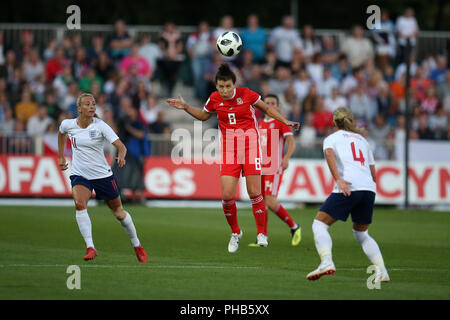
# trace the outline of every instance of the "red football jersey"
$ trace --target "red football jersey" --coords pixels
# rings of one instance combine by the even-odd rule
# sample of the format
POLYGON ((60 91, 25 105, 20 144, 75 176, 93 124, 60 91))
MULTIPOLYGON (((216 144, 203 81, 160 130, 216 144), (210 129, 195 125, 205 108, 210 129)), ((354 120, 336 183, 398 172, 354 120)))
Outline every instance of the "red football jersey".
POLYGON ((286 136, 293 135, 292 129, 288 126, 277 120, 272 118, 272 119, 261 119, 258 124, 261 137, 261 144, 263 151, 263 163, 262 161, 263 174, 273 174, 282 172, 281 163, 284 155, 284 151, 286 136))
MULTIPOLYGON (((239 163, 254 163, 255 158, 259 158, 258 162, 260 162, 260 150, 258 126, 254 106, 261 98, 259 94, 245 87, 236 87, 232 98, 228 100, 223 99, 218 91, 212 93, 204 106, 204 110, 210 113, 216 112, 221 136, 221 142, 222 156, 239 161, 239 163), (245 160, 236 158, 238 151, 245 151, 245 160)), ((230 163, 224 157, 221 163, 230 163)))

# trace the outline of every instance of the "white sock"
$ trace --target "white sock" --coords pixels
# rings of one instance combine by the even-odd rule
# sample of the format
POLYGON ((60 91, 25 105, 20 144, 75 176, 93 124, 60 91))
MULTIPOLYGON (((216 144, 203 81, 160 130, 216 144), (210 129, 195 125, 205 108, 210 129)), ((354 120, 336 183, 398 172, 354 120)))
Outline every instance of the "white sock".
POLYGON ((321 221, 315 219, 312 225, 312 229, 314 234, 315 246, 323 264, 332 263, 332 252, 331 254, 332 246, 332 240, 330 235, 328 231, 329 226, 321 221))
POLYGON ((133 247, 138 247, 140 244, 134 224, 131 217, 129 213, 125 211, 126 215, 124 219, 119 221, 126 232, 130 238, 133 247))
POLYGON ((382 270, 386 270, 385 269, 384 261, 380 250, 378 245, 374 239, 368 234, 368 230, 362 232, 353 230, 354 235, 356 239, 361 245, 364 252, 371 262, 382 270))
POLYGON ((76 210, 76 218, 80 232, 84 239, 86 243, 87 248, 91 247, 94 248, 94 246, 92 236, 92 228, 91 221, 88 214, 87 209, 83 209, 85 210, 76 210))

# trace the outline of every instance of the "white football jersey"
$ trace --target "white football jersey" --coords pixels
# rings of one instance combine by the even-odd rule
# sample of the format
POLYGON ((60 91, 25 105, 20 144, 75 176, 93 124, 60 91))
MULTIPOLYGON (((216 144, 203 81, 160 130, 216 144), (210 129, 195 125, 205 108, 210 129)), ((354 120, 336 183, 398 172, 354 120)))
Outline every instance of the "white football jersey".
MULTIPOLYGON (((376 193, 376 185, 372 178, 372 177, 369 165, 375 165, 373 154, 366 139, 359 134, 343 130, 339 130, 325 138, 323 145, 323 151, 329 148, 333 149, 337 164, 338 171, 341 178, 346 181, 351 182, 349 186, 349 191, 372 191, 376 193)), ((336 183, 333 192, 337 193, 339 192, 336 183)))
POLYGON ((77 123, 77 119, 66 119, 62 121, 59 130, 61 134, 67 134, 70 139, 72 146, 72 168, 71 175, 78 175, 83 177, 88 180, 104 178, 112 175, 112 171, 110 166, 107 162, 104 153, 104 145, 105 139, 111 143, 119 139, 115 132, 105 122, 98 118, 94 117, 92 123, 86 128, 80 128, 77 123))

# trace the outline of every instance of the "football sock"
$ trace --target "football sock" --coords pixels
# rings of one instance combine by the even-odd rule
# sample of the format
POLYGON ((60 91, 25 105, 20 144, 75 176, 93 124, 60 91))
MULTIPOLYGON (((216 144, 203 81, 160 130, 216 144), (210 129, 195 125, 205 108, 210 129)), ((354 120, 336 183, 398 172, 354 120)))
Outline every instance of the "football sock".
POLYGON ((91 221, 88 214, 87 209, 83 209, 85 210, 76 210, 76 219, 80 232, 83 237, 85 241, 86 245, 87 248, 91 247, 94 248, 94 246, 92 236, 92 228, 91 221))
POLYGON ((267 228, 266 224, 267 220, 267 212, 264 200, 262 195, 261 194, 255 197, 251 198, 250 198, 252 205, 253 214, 256 222, 257 230, 257 234, 262 233, 267 236, 267 228))
POLYGON ((141 244, 137 236, 136 228, 135 227, 131 217, 129 213, 125 211, 126 215, 124 219, 119 221, 126 232, 130 238, 133 247, 137 247, 141 244))
POLYGON ((354 235, 356 239, 361 245, 364 252, 371 262, 382 270, 386 269, 385 268, 384 261, 381 252, 377 243, 368 233, 368 230, 362 232, 353 230, 354 235))
POLYGON ((329 226, 321 221, 315 219, 312 225, 313 234, 314 234, 315 245, 318 253, 321 259, 322 263, 332 263, 332 240, 330 235, 328 231, 329 226))
POLYGON ((278 203, 273 212, 282 220, 289 225, 289 226, 292 230, 296 225, 296 224, 291 217, 285 208, 279 203, 278 203))
POLYGON ((234 198, 229 200, 222 200, 222 205, 225 216, 228 223, 231 228, 232 232, 233 233, 237 233, 238 235, 241 231, 238 224, 237 217, 237 210, 234 198))

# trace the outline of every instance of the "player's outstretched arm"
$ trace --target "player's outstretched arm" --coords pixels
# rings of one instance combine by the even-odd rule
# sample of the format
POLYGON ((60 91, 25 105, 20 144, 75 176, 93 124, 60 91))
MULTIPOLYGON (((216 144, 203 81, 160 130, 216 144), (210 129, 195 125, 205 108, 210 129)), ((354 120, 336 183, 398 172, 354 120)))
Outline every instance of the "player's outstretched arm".
POLYGON ((116 158, 117 163, 119 168, 122 168, 126 163, 125 158, 127 151, 126 147, 125 146, 120 140, 119 138, 112 143, 118 150, 118 155, 116 158))
POLYGON ((68 167, 67 161, 66 160, 64 156, 64 146, 66 139, 66 135, 58 131, 58 158, 59 166, 60 170, 65 171, 68 167))
POLYGON ((212 115, 212 113, 209 113, 201 109, 196 108, 192 107, 185 102, 181 95, 180 94, 178 99, 169 98, 167 101, 170 105, 176 108, 181 110, 185 110, 188 113, 195 118, 199 120, 204 121, 208 120, 212 115))
POLYGON ((289 135, 287 136, 286 137, 286 141, 288 145, 287 150, 283 157, 282 163, 281 163, 283 171, 287 169, 289 165, 289 161, 294 152, 295 148, 295 141, 293 135, 289 135))
POLYGON ((260 100, 254 105, 266 114, 275 119, 291 127, 296 131, 300 129, 300 123, 298 122, 293 122, 288 120, 282 115, 274 108, 268 105, 267 105, 264 101, 260 100))

